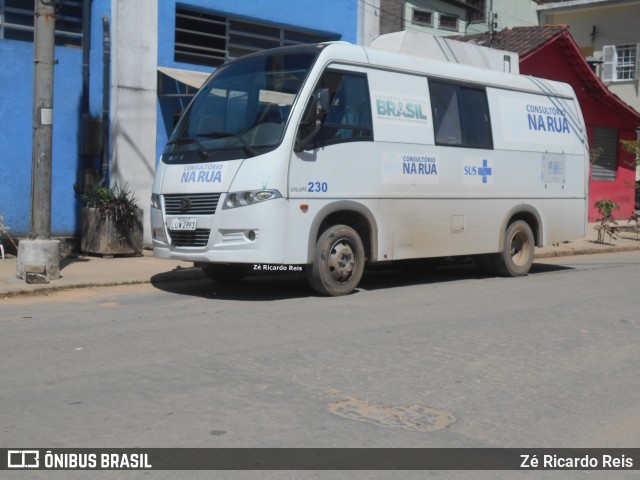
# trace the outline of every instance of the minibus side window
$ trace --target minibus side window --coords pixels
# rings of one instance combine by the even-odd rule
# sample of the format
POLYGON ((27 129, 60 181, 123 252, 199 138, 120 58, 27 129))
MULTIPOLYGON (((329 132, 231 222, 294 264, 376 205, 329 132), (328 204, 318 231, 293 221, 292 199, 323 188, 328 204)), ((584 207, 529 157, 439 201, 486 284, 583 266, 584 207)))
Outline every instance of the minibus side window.
POLYGON ((429 83, 434 127, 435 141, 437 145, 447 145, 476 148, 493 149, 491 126, 485 88, 471 87, 432 80, 429 83))
POLYGON ((491 149, 493 146, 492 135, 486 93, 484 89, 466 87, 461 86, 459 89, 459 98, 464 145, 470 147, 491 149))
MULTIPOLYGON (((328 89, 330 102, 328 111, 323 113, 322 122, 322 127, 316 138, 305 147, 306 150, 314 149, 334 144, 355 141, 373 141, 372 119, 367 78, 366 75, 348 73, 328 70, 323 75, 314 91, 322 89, 328 89)), ((313 125, 302 123, 298 132, 298 138, 304 138, 313 129, 313 125)), ((313 102, 311 100, 307 107, 307 111, 312 107, 313 102)), ((308 119, 308 112, 302 117, 308 119)))
POLYGON ((435 133, 435 143, 441 145, 460 145, 462 141, 457 91, 457 86, 441 83, 430 83, 431 102, 435 133))

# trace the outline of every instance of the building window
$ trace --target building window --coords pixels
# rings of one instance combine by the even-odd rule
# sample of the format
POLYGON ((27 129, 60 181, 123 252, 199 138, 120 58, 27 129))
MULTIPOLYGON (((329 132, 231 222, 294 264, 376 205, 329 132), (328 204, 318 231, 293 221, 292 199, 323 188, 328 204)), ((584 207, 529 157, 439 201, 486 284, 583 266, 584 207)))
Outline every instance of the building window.
POLYGON ((617 129, 594 127, 592 152, 596 152, 595 159, 592 165, 592 179, 603 181, 616 181, 618 145, 618 133, 617 129))
POLYGON ((638 44, 627 44, 625 45, 608 45, 603 47, 602 81, 628 81, 638 78, 638 44))
MULTIPOLYGON (((33 42, 34 36, 34 22, 35 0, 0 0, 0 39, 6 39, 33 42)), ((56 12, 55 35, 55 44, 59 46, 82 46, 82 0, 60 0, 56 12)))
POLYGON ((484 23, 486 20, 486 0, 467 0, 466 3, 471 7, 469 14, 469 19, 471 23, 484 23))
POLYGON ((174 60, 180 62, 213 66, 218 66, 225 62, 226 56, 227 19, 224 17, 187 9, 176 6, 174 60))
POLYGON ((218 67, 227 61, 244 55, 266 49, 290 45, 310 43, 317 43, 336 39, 329 36, 301 30, 289 29, 262 23, 248 21, 176 5, 176 18, 174 56, 174 61, 194 64, 218 67))
POLYGON ((429 86, 434 127, 435 141, 436 145, 442 145, 489 149, 493 148, 492 134, 486 93, 485 89, 464 86, 437 81, 429 81, 429 86))
POLYGON ((458 31, 458 17, 452 15, 441 13, 439 21, 439 28, 446 30, 458 31))
POLYGON ((433 26, 433 12, 428 11, 415 8, 414 7, 412 17, 412 24, 424 26, 433 26))

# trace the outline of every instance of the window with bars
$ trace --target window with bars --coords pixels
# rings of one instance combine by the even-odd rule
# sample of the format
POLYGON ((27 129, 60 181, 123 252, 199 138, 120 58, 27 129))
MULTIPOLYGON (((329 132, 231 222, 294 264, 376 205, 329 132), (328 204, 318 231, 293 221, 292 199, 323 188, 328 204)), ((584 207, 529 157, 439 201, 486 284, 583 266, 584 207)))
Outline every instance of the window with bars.
POLYGON ((412 23, 417 25, 428 26, 433 26, 433 12, 416 8, 414 8, 412 15, 412 23))
POLYGON ((174 60, 180 62, 217 67, 228 61, 257 51, 284 46, 308 43, 317 43, 336 39, 329 36, 303 30, 293 29, 239 19, 176 5, 175 45, 174 50, 174 60))
POLYGON ((457 16, 441 13, 439 21, 439 29, 458 31, 458 18, 457 16))
POLYGON ((592 179, 603 181, 616 181, 618 145, 618 133, 617 129, 596 127, 594 129, 592 150, 598 153, 592 165, 592 179))
POLYGON ((486 21, 486 0, 468 0, 464 3, 466 3, 473 8, 469 11, 469 20, 473 23, 482 23, 486 21))
POLYGON ((626 44, 622 45, 607 45, 603 47, 603 61, 601 73, 602 81, 628 81, 633 80, 639 77, 640 66, 638 60, 638 44, 626 44))
MULTIPOLYGON (((34 20, 35 0, 0 0, 0 39, 7 39, 34 42, 34 20)), ((61 0, 56 13, 55 34, 55 44, 61 46, 82 46, 82 20, 83 4, 82 0, 61 0)))

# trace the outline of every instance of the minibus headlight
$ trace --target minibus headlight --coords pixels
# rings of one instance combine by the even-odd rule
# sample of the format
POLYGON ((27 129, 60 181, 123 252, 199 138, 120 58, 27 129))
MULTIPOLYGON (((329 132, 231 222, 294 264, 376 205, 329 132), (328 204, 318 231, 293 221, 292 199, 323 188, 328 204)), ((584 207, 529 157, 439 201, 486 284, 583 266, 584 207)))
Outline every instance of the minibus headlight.
POLYGON ((280 194, 276 191, 271 191, 268 190, 264 191, 260 191, 255 193, 255 199, 258 201, 262 201, 269 200, 277 197, 275 197, 276 194, 280 194))
POLYGON ((229 192, 226 197, 225 201, 223 205, 223 209, 230 209, 250 205, 277 198, 282 198, 282 196, 278 190, 251 190, 253 191, 229 192))
POLYGON ((161 204, 160 195, 158 194, 152 194, 151 197, 151 208, 160 209, 161 209, 161 204))

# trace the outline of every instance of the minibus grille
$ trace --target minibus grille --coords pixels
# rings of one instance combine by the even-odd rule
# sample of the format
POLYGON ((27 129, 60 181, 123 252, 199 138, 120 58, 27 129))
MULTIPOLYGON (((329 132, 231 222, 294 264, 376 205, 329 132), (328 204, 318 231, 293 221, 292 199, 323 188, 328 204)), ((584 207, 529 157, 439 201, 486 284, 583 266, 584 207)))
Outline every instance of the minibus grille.
POLYGON ((174 246, 181 247, 203 247, 207 245, 210 234, 210 229, 196 229, 195 231, 191 231, 169 230, 169 234, 171 238, 171 242, 174 246))
POLYGON ((201 193, 197 194, 164 194, 164 200, 165 214, 170 215, 210 215, 215 214, 218 202, 220 198, 221 193, 201 193))

